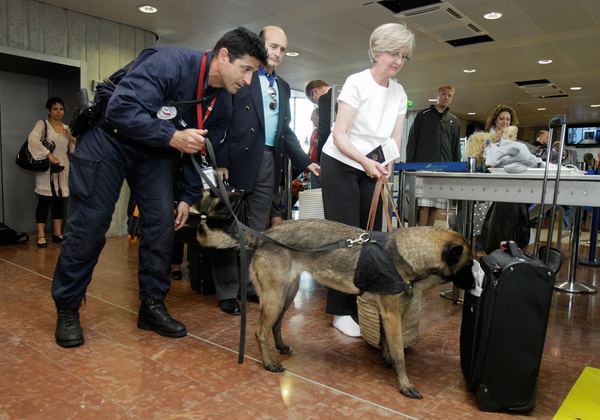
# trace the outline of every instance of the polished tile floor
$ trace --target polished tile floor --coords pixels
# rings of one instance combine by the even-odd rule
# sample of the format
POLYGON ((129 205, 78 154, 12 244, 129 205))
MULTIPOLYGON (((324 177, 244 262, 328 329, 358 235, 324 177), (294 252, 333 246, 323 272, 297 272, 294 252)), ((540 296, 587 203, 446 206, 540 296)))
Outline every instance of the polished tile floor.
MULTIPOLYGON (((258 351, 253 337, 258 317, 258 305, 249 303, 247 353, 244 365, 236 363, 240 318, 227 315, 218 310, 214 296, 201 296, 192 291, 187 280, 174 282, 166 303, 174 316, 186 324, 189 334, 183 339, 169 339, 136 328, 136 313, 138 308, 136 275, 137 251, 124 237, 109 238, 98 265, 81 314, 86 340, 84 346, 74 349, 63 349, 54 344, 55 311, 50 295, 51 278, 59 247, 53 243, 46 249, 38 249, 32 245, 0 246, 0 419, 125 418, 281 418, 304 419, 353 418, 509 418, 507 414, 483 413, 478 411, 474 399, 465 389, 459 362, 459 335, 461 307, 439 297, 439 288, 425 293, 420 335, 416 345, 407 351, 406 365, 409 377, 425 397, 421 400, 407 399, 398 393, 394 372, 383 364, 378 351, 359 339, 348 338, 330 327, 330 319, 324 313, 325 290, 308 279, 303 280, 297 297, 284 322, 284 337, 296 349, 291 356, 281 357, 288 370, 284 375, 265 372, 258 361, 258 351)), ((597 295, 572 295, 555 292, 539 382, 538 401, 535 411, 524 417, 551 418, 586 365, 600 368, 600 299, 597 295)), ((579 266, 578 280, 599 286, 600 270, 579 266)))

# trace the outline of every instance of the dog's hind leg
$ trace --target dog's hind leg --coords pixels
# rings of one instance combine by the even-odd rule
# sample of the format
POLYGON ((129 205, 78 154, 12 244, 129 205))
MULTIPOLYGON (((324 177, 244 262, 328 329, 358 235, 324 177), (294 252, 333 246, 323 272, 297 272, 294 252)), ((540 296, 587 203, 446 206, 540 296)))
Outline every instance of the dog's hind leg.
POLYGON ((280 354, 291 354, 293 350, 291 347, 283 342, 281 331, 283 317, 289 307, 293 301, 297 293, 299 285, 299 276, 289 287, 286 294, 286 298, 284 306, 272 330, 275 343, 275 345, 280 354))
POLYGON ((399 389, 402 394, 410 398, 421 399, 422 395, 410 382, 406 374, 404 350, 402 333, 401 308, 405 306, 401 300, 408 298, 403 295, 379 295, 378 302, 383 326, 387 343, 387 349, 388 357, 392 362, 397 375, 399 389))

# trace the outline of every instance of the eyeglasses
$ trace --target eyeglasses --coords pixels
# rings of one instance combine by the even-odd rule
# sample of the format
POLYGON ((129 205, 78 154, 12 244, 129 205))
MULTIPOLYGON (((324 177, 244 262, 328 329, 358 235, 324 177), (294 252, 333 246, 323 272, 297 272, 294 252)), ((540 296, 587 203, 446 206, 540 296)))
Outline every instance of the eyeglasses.
POLYGON ((271 95, 271 101, 269 104, 269 108, 272 110, 276 110, 277 106, 277 98, 276 100, 277 93, 274 87, 268 87, 267 90, 267 94, 271 95))
POLYGON ((395 60, 399 60, 400 59, 405 63, 409 61, 410 61, 410 56, 405 54, 399 53, 401 52, 398 52, 394 53, 389 53, 389 55, 393 57, 395 60))

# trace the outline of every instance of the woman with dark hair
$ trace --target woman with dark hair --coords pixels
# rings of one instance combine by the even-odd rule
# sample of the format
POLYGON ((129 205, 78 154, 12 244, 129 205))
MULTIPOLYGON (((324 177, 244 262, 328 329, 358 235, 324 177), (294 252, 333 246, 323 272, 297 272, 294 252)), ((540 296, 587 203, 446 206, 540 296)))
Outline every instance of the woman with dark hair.
POLYGON ((485 129, 490 131, 495 137, 495 141, 499 141, 501 135, 504 128, 511 126, 518 126, 518 120, 515 112, 513 108, 507 105, 500 104, 496 106, 491 115, 487 118, 486 123, 485 129))
POLYGON ((69 160, 67 156, 69 149, 73 149, 75 145, 75 138, 70 134, 69 127, 62 122, 64 115, 64 103, 62 99, 57 97, 52 97, 47 100, 46 105, 48 116, 46 120, 39 120, 35 125, 28 138, 28 146, 33 158, 39 160, 48 157, 51 164, 49 169, 45 172, 37 172, 35 180, 35 191, 38 196, 38 203, 36 208, 37 246, 41 248, 47 248, 45 233, 45 227, 49 209, 51 209, 53 234, 52 239, 56 244, 63 241, 62 224, 65 198, 69 196, 68 181, 69 160))

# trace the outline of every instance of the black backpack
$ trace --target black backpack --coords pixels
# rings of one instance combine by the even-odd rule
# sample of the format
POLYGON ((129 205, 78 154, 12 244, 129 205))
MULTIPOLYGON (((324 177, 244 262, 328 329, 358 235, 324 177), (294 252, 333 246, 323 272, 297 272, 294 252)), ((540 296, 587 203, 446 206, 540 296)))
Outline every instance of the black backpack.
POLYGON ((23 243, 28 242, 29 238, 28 234, 24 233, 18 233, 13 229, 9 228, 8 226, 3 223, 0 223, 0 245, 5 245, 23 243))

